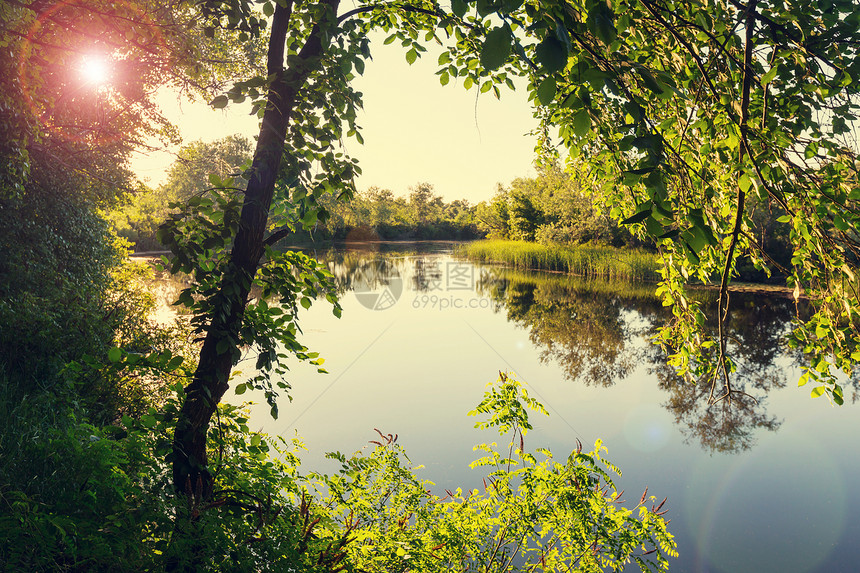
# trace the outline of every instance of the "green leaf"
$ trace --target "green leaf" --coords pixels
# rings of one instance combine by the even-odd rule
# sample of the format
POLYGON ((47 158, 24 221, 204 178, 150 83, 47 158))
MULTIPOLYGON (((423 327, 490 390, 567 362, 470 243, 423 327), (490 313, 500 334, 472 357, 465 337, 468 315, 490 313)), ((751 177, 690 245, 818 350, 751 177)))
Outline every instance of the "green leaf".
POLYGON ((551 103, 555 97, 557 90, 557 83, 554 77, 551 76, 544 79, 538 87, 537 92, 538 99, 542 105, 547 106, 551 103))
POLYGON ((645 223, 646 229, 649 235, 653 237, 658 237, 664 233, 662 225, 652 216, 645 219, 645 223))
POLYGON ((300 302, 301 306, 306 309, 309 309, 312 303, 312 301, 307 297, 301 297, 300 302))
POLYGON ((849 231, 850 226, 842 216, 839 212, 833 212, 833 218, 834 226, 839 230, 845 232, 849 231))
POLYGON ((610 44, 617 38, 617 32, 614 23, 614 12, 603 2, 597 2, 588 14, 586 24, 590 32, 591 32, 606 45, 610 44))
POLYGON ((690 245, 685 240, 683 243, 686 248, 685 252, 687 260, 691 265, 696 266, 700 264, 700 258, 690 245))
POLYGON ((656 79, 651 73, 648 69, 643 66, 637 67, 637 72, 641 78, 646 87, 653 92, 657 94, 662 94, 664 90, 659 84, 656 79))
POLYGON ((416 61, 418 57, 418 53, 416 49, 415 48, 411 48, 406 54, 406 61, 411 65, 416 61))
POLYGON ((121 349, 117 347, 112 347, 108 352, 108 358, 110 362, 115 363, 120 361, 122 357, 122 353, 121 349))
POLYGON ((477 0, 476 4, 477 12, 482 17, 488 16, 494 12, 503 11, 504 9, 502 0, 477 0))
POLYGON ((270 3, 268 2, 264 4, 262 9, 264 14, 268 17, 272 16, 274 12, 274 6, 270 3))
POLYGON ((499 11, 503 13, 508 14, 513 12, 520 8, 523 4, 525 0, 501 0, 501 7, 499 11))
POLYGON ((648 218, 651 214, 652 210, 650 201, 647 204, 647 208, 646 208, 639 211, 635 214, 621 221, 620 224, 625 225, 630 225, 641 222, 648 218))
POLYGON ((819 386, 817 387, 812 389, 811 393, 810 394, 812 398, 816 398, 819 397, 825 393, 825 387, 823 386, 819 386))
POLYGON ((586 109, 582 109, 573 117, 573 125, 575 136, 582 137, 591 131, 591 119, 590 115, 586 109))
POLYGON ((573 109, 578 109, 583 107, 583 103, 576 93, 570 93, 562 102, 562 107, 573 109))
POLYGON ((247 389, 247 385, 243 383, 239 383, 235 388, 235 394, 240 395, 244 393, 247 389))
POLYGON ((221 109, 226 107, 229 101, 226 95, 219 95, 210 102, 210 106, 216 109, 221 109))
POLYGON ((778 66, 774 65, 769 71, 762 76, 760 81, 762 86, 769 84, 775 77, 778 71, 778 66))
POLYGON ((317 222, 318 216, 316 210, 308 210, 302 218, 301 221, 304 227, 311 227, 317 222))
POLYGON ((451 7, 452 11, 457 17, 462 18, 466 13, 468 9, 467 3, 463 0, 451 0, 451 7))
POLYGON ((553 35, 549 35, 535 48, 535 58, 546 73, 553 73, 561 70, 566 66, 569 53, 565 45, 553 35))
POLYGON ((683 238, 688 246, 698 255, 708 244, 707 238, 701 228, 694 226, 686 230, 682 235, 683 238))
POLYGON ((503 26, 495 28, 488 33, 481 51, 480 60, 483 67, 489 71, 497 69, 503 65, 507 60, 511 53, 512 43, 512 33, 509 26, 506 24, 503 26))

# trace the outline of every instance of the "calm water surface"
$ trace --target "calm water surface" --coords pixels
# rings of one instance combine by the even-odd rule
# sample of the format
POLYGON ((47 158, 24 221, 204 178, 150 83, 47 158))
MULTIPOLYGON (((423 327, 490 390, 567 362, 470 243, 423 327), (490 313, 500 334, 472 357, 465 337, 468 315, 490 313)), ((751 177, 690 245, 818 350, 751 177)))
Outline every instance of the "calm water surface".
POLYGON ((327 376, 301 363, 291 369, 292 401, 281 400, 279 420, 272 420, 264 403, 252 407, 252 423, 267 433, 302 437, 310 451, 304 455, 304 469, 336 470, 322 453, 337 450, 348 454, 366 446, 379 430, 396 434, 413 462, 424 466, 417 474, 443 488, 480 486, 482 472, 469 469, 475 443, 500 440, 497 434, 474 430, 475 419, 466 416, 501 370, 515 373, 531 394, 547 406, 550 417, 533 415, 534 430, 527 435, 527 447, 548 447, 561 459, 581 441, 587 446, 602 438, 610 458, 625 474, 615 481, 632 507, 646 485, 650 495, 668 499, 670 526, 681 552, 670 570, 688 572, 795 572, 860 570, 860 493, 854 485, 860 473, 857 439, 860 419, 846 389, 846 407, 836 408, 796 387, 796 358, 778 344, 796 308, 790 299, 734 295, 730 337, 740 369, 735 384, 760 400, 725 402, 709 410, 706 405, 709 388, 681 383, 665 364, 662 354, 645 339, 667 318, 649 286, 608 285, 549 274, 512 272, 498 267, 479 267, 454 259, 444 245, 418 255, 399 244, 382 253, 358 249, 324 253, 342 288, 343 318, 336 319, 321 300, 302 315, 303 343, 326 358, 327 376))

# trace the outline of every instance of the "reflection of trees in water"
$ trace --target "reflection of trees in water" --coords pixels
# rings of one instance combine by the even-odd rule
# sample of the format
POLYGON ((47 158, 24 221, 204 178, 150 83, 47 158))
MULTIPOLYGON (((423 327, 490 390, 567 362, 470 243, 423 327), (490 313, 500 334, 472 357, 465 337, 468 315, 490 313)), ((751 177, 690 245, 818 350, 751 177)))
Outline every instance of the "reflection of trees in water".
POLYGON ((380 290, 389 285, 390 278, 402 276, 405 269, 403 259, 385 257, 371 253, 356 251, 340 251, 332 250, 322 254, 318 254, 318 259, 326 263, 335 280, 336 290, 338 297, 359 287, 363 290, 380 290))
MULTIPOLYGON (((795 312, 794 300, 782 298, 736 294, 727 321, 728 349, 738 369, 732 376, 734 389, 744 392, 712 404, 712 378, 690 383, 677 376, 662 349, 646 341, 669 316, 653 293, 654 286, 579 280, 567 276, 517 272, 501 269, 479 283, 478 288, 506 310, 508 319, 530 329, 530 339, 540 349, 542 360, 559 363, 568 379, 591 385, 610 386, 630 375, 638 364, 647 363, 660 388, 670 394, 664 404, 689 440, 700 442, 705 449, 723 452, 742 451, 752 446, 757 430, 776 430, 782 422, 767 413, 766 398, 769 391, 784 387, 786 382, 782 367, 775 362, 776 357, 801 359, 797 352, 791 353, 781 342, 795 312)), ((703 303, 710 307, 710 294, 702 293, 703 303)))
POLYGON ((384 249, 384 253, 366 249, 332 249, 308 253, 328 265, 329 270, 335 278, 338 296, 355 289, 358 284, 363 289, 377 290, 387 286, 390 278, 412 276, 413 290, 425 292, 431 290, 441 281, 442 273, 437 256, 420 256, 425 252, 432 252, 444 243, 429 242, 418 249, 412 248, 400 251, 392 250, 391 245, 384 249))
POLYGON ((649 286, 644 287, 647 291, 631 286, 627 293, 607 283, 592 281, 578 281, 569 277, 551 276, 500 270, 480 280, 477 288, 507 310, 507 319, 530 329, 530 340, 540 349, 542 362, 554 362, 562 367, 567 378, 598 386, 610 386, 627 377, 641 360, 645 345, 630 344, 631 339, 640 338, 651 323, 637 325, 624 317, 629 308, 628 300, 638 300, 642 306, 653 306, 660 309, 660 302, 646 292, 654 289, 649 286))
MULTIPOLYGON (((663 360, 652 363, 650 370, 657 378, 659 387, 669 393, 669 399, 662 405, 671 412, 688 441, 698 441, 706 449, 719 452, 735 452, 747 450, 755 443, 755 431, 761 429, 773 431, 779 428, 782 422, 767 413, 765 401, 768 390, 785 386, 777 377, 744 381, 744 377, 735 373, 735 383, 745 394, 737 394, 712 404, 710 398, 712 389, 710 378, 693 383, 684 380, 663 360), (748 381, 762 392, 751 392, 748 381)), ((662 352, 655 347, 657 353, 662 352)))
POLYGON ((413 289, 417 292, 427 292, 433 290, 441 290, 441 286, 443 274, 438 257, 417 257, 413 259, 413 270, 412 279, 413 289))

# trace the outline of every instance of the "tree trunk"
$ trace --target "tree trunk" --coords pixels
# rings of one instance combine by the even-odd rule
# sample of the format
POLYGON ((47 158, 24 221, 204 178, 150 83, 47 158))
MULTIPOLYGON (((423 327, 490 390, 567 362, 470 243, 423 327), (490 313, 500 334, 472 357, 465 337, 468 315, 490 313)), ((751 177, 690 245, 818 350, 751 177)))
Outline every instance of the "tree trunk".
POLYGON ((229 375, 234 364, 233 355, 252 283, 264 251, 263 242, 275 185, 284 151, 286 133, 297 95, 310 74, 319 67, 324 48, 323 37, 330 37, 331 28, 335 25, 338 0, 325 0, 322 4, 329 9, 328 17, 315 24, 305 44, 289 68, 284 69, 284 49, 292 11, 292 3, 276 3, 268 49, 268 75, 273 79, 268 92, 266 108, 247 186, 238 230, 217 298, 226 312, 213 314, 199 357, 199 364, 191 383, 186 388, 186 398, 180 411, 173 440, 173 484, 178 494, 188 493, 207 500, 212 495, 212 477, 208 470, 206 443, 210 421, 228 386, 229 375), (228 350, 220 352, 218 348, 221 341, 227 341, 228 350))

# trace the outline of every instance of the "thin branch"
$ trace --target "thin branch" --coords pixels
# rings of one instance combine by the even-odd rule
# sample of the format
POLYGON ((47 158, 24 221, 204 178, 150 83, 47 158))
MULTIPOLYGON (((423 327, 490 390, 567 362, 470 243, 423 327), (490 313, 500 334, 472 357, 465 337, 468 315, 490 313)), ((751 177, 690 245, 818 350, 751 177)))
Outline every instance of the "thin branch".
MULTIPOLYGON (((728 313, 729 301, 728 287, 735 251, 742 226, 745 198, 745 193, 739 184, 738 188, 735 221, 723 271, 718 301, 718 342, 719 346, 718 367, 722 371, 726 386, 726 395, 731 400, 732 389, 726 364, 726 345, 725 322, 728 313)), ((758 0, 752 0, 747 8, 744 56, 744 72, 742 90, 740 127, 742 139, 746 141, 747 137, 750 94, 753 72, 751 65, 755 20, 751 14, 758 0)), ((746 145, 741 144, 739 152, 739 166, 743 165, 745 155, 747 150, 746 145)), ((713 404, 713 393, 708 400, 713 404)), ((716 372, 713 380, 716 380, 716 372)))
POLYGON ((293 231, 289 228, 282 228, 266 238, 263 242, 264 247, 272 246, 273 245, 290 234, 293 231))
POLYGON ((353 9, 345 13, 337 18, 337 25, 354 16, 364 13, 372 12, 379 9, 383 9, 390 12, 393 9, 407 12, 418 13, 437 17, 444 20, 448 15, 441 11, 435 11, 411 5, 399 5, 375 4, 353 9))
POLYGON ((716 89, 709 76, 705 67, 698 54, 693 48, 694 47, 680 35, 674 26, 662 17, 647 0, 642 0, 643 4, 659 23, 675 37, 677 41, 681 44, 694 59, 698 68, 702 74, 704 80, 709 87, 711 92, 716 99, 719 100, 719 96, 716 89))
POLYGON ((771 36, 774 41, 779 41, 774 32, 779 31, 794 44, 809 55, 817 58, 839 72, 844 73, 844 68, 836 64, 826 55, 811 46, 800 38, 788 27, 759 12, 755 8, 756 1, 750 4, 751 8, 744 8, 742 4, 736 0, 729 0, 729 2, 739 10, 744 11, 748 14, 747 18, 753 18, 760 21, 768 26, 771 31, 771 36))

